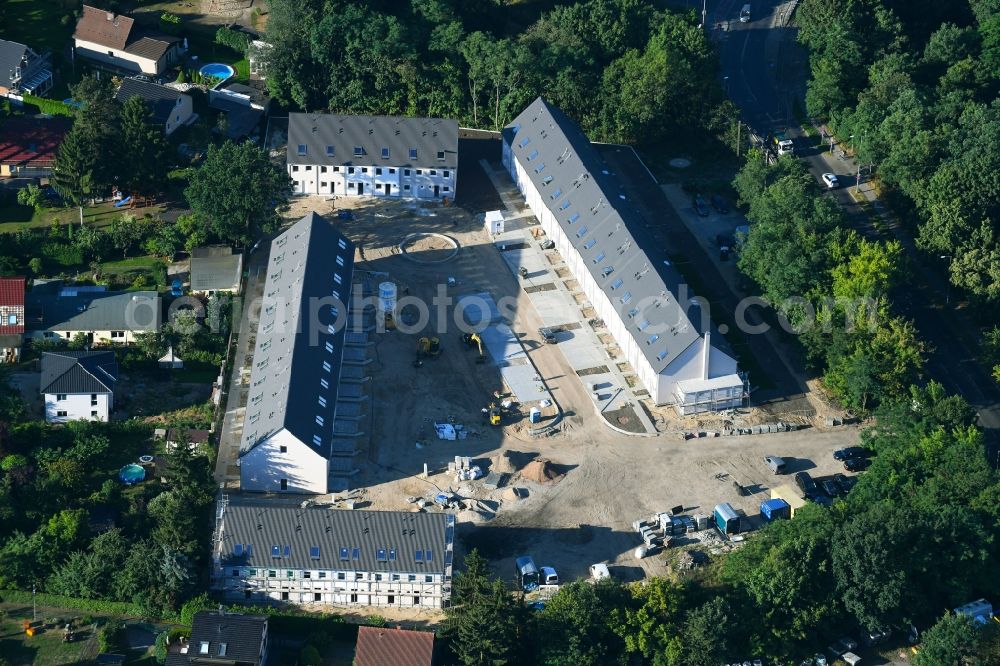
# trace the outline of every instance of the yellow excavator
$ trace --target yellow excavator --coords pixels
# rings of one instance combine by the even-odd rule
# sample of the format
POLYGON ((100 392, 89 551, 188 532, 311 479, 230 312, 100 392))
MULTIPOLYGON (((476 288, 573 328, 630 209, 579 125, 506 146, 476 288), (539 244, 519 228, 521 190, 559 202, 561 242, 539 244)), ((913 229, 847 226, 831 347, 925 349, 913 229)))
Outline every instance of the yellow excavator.
POLYGON ((488 410, 488 418, 490 425, 497 426, 501 425, 501 416, 502 412, 500 408, 494 403, 490 403, 488 410))
POLYGON ((482 341, 477 332, 465 333, 462 338, 466 345, 470 347, 476 347, 478 351, 478 356, 476 360, 477 363, 484 363, 486 359, 484 353, 482 341))
POLYGON ((418 339, 417 352, 418 358, 422 356, 428 356, 436 359, 441 354, 440 342, 439 338, 435 337, 422 337, 418 339))

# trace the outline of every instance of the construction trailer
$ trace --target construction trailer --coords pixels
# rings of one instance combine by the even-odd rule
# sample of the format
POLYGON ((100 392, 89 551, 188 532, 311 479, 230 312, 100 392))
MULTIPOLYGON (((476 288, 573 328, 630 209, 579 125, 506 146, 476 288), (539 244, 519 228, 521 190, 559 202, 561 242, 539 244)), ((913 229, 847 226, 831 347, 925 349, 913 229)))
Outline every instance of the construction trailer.
POLYGON ((763 501, 760 505, 760 512, 766 522, 770 522, 781 519, 789 519, 791 516, 791 508, 785 500, 778 498, 763 501))
POLYGON ((719 530, 724 534, 738 534, 741 530, 741 517, 729 502, 717 505, 714 509, 714 515, 716 524, 719 530))
POLYGON ((796 490, 787 485, 781 485, 771 489, 771 499, 779 499, 784 501, 789 507, 788 518, 794 518, 795 512, 807 503, 796 490))

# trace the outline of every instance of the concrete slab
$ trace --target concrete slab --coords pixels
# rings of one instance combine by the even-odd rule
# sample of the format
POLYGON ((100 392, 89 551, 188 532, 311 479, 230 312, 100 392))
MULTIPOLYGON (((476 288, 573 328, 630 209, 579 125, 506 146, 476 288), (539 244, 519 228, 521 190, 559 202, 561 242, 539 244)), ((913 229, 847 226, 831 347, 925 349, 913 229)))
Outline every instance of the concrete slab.
POLYGON ((482 323, 495 323, 501 321, 501 315, 493 296, 488 292, 480 292, 476 293, 460 296, 456 304, 456 309, 463 312, 464 319, 469 325, 478 327, 482 323))
MULTIPOLYGON (((531 286, 537 283, 550 282, 555 279, 555 275, 549 270, 550 266, 549 262, 545 259, 544 254, 536 249, 522 247, 517 249, 501 250, 501 256, 516 275, 521 267, 527 268, 528 274, 524 281, 525 286, 531 286)), ((522 239, 522 243, 529 242, 522 239)), ((498 251, 501 244, 497 244, 498 251)))
MULTIPOLYGON (((600 344, 593 332, 582 328, 576 330, 560 332, 557 337, 559 348, 572 368, 577 371, 605 365, 611 367, 613 362, 600 344)), ((588 325, 584 322, 583 327, 588 325)))
MULTIPOLYGON (((536 292, 529 295, 531 302, 546 326, 554 327, 582 321, 580 309, 576 307, 572 300, 567 298, 567 294, 558 290, 536 292)), ((558 334, 557 339, 562 340, 562 334, 558 334)))
POLYGON ((534 403, 550 397, 534 366, 530 364, 521 364, 501 367, 500 372, 505 383, 521 404, 534 403))
POLYGON ((508 326, 503 324, 486 327, 480 334, 482 341, 494 363, 501 366, 518 362, 527 363, 527 357, 518 340, 508 326))

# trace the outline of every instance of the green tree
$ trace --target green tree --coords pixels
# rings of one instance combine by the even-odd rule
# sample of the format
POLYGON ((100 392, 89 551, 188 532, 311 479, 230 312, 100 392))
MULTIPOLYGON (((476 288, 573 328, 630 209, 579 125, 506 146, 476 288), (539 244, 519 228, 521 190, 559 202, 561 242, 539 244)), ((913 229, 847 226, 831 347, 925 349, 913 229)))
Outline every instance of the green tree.
POLYGON ((134 195, 149 195, 155 193, 166 180, 167 164, 167 143, 161 128, 154 123, 152 112, 141 97, 135 96, 127 99, 121 110, 121 131, 120 135, 122 162, 120 171, 123 183, 134 195))
POLYGON ((726 600, 720 597, 715 597, 689 613, 683 627, 682 653, 681 662, 687 666, 713 666, 724 662, 732 646, 729 639, 730 631, 719 631, 719 627, 732 627, 736 619, 732 613, 726 600))
POLYGON ((982 629, 976 627, 969 617, 949 613, 945 615, 932 627, 923 634, 919 651, 914 660, 915 666, 967 666, 978 664, 985 666, 986 662, 977 658, 982 629))
POLYGON ((624 641, 612 631, 609 609, 626 604, 627 594, 618 582, 606 580, 595 585, 585 582, 575 582, 562 586, 557 594, 548 601, 545 607, 538 615, 538 634, 544 638, 539 645, 539 663, 549 666, 583 666, 605 664, 624 651, 624 641))
POLYGON ((270 233, 277 229, 278 221, 275 207, 286 201, 291 189, 288 174, 272 163, 264 150, 251 143, 235 144, 227 141, 220 147, 210 147, 204 163, 193 175, 185 194, 196 215, 217 237, 237 245, 250 245, 258 233, 270 233))
POLYGON ((446 611, 445 635, 450 637, 450 647, 461 663, 467 666, 500 666, 519 663, 518 633, 521 622, 524 618, 523 604, 512 596, 502 581, 490 579, 485 560, 473 549, 465 559, 465 570, 455 576, 451 605, 446 611))
POLYGON ((679 632, 680 611, 684 600, 682 587, 664 578, 653 578, 647 582, 630 586, 633 601, 628 606, 611 610, 615 617, 613 631, 624 640, 626 652, 640 654, 650 663, 657 665, 674 663, 673 656, 679 652, 681 642, 679 632))

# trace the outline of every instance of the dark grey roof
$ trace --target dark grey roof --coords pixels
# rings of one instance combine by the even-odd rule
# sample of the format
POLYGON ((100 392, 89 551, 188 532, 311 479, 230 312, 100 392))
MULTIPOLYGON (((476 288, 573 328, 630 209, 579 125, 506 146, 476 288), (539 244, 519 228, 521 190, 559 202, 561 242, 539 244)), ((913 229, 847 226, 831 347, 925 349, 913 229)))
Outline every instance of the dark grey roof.
POLYGON ((10 88, 14 77, 13 74, 16 69, 21 66, 23 60, 28 49, 25 45, 5 40, 0 40, 0 87, 10 88))
POLYGON ((32 326, 33 330, 64 331, 101 331, 126 330, 139 332, 159 330, 161 318, 159 298, 156 291, 108 292, 99 287, 66 287, 58 282, 34 287, 26 296, 26 307, 41 316, 41 324, 32 326))
POLYGON ((421 167, 458 167, 458 123, 449 119, 376 116, 352 116, 306 113, 290 113, 287 150, 287 164, 352 165, 379 165, 421 167), (306 145, 306 155, 299 155, 299 145, 306 145), (383 147, 389 150, 388 157, 382 158, 383 147), (356 148, 362 148, 362 156, 356 156, 356 148), (410 151, 416 149, 416 159, 410 157, 410 151), (443 161, 437 158, 440 151, 445 153, 443 161), (333 156, 328 156, 328 147, 333 149, 333 156))
POLYGON ((176 38, 164 38, 143 36, 129 43, 125 49, 126 53, 153 60, 157 60, 165 54, 178 39, 176 38))
POLYGON ((268 620, 266 616, 248 615, 207 611, 201 611, 194 616, 186 654, 169 654, 165 663, 168 666, 181 666, 191 664, 234 664, 259 666, 261 649, 267 633, 268 620), (201 647, 203 642, 208 644, 206 653, 202 654, 201 647))
POLYGON ((313 212, 308 214, 272 242, 253 360, 241 449, 245 452, 270 435, 284 429, 324 457, 330 457, 334 419, 347 318, 352 286, 354 244, 321 216, 313 212))
POLYGON ((443 573, 451 563, 451 547, 454 537, 454 517, 448 514, 358 510, 341 510, 322 507, 303 508, 264 502, 256 504, 231 504, 224 510, 221 549, 223 566, 240 566, 288 569, 383 571, 403 573, 443 573), (313 547, 318 547, 318 559, 312 556, 313 547), (276 545, 280 557, 272 557, 276 545), (415 558, 418 550, 421 554, 420 562, 415 558))
POLYGON ((87 394, 111 392, 118 376, 118 368, 114 353, 109 351, 62 351, 43 353, 41 359, 40 393, 53 394, 87 394))
POLYGON ((183 93, 165 86, 132 78, 125 78, 122 83, 116 95, 116 99, 123 104, 130 98, 137 96, 143 99, 149 107, 157 123, 165 124, 182 98, 188 96, 183 93))
POLYGON ((688 318, 693 293, 682 293, 678 286, 686 283, 677 270, 666 264, 666 248, 654 246, 644 228, 645 222, 627 200, 616 178, 574 121, 539 97, 522 112, 503 132, 504 142, 508 144, 585 265, 622 319, 638 347, 658 374, 701 336, 701 317, 688 318))
POLYGON ((190 263, 190 278, 191 290, 195 292, 211 291, 229 289, 238 289, 241 281, 242 263, 242 253, 201 257, 192 256, 190 263))

